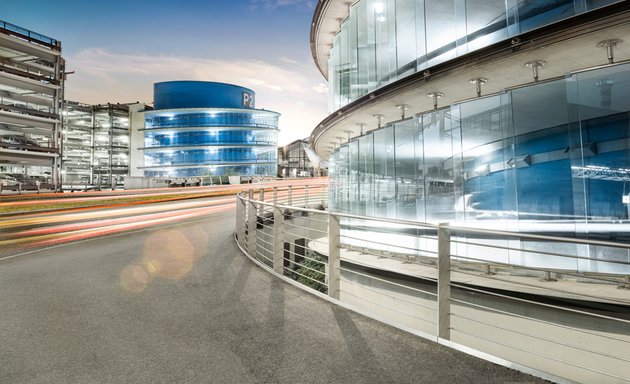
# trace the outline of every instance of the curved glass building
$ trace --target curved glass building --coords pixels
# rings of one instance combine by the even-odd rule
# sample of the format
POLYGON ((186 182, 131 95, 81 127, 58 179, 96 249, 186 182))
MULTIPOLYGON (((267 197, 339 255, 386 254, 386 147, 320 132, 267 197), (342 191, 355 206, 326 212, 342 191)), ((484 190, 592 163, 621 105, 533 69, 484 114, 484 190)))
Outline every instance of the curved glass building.
MULTIPOLYGON (((630 35, 630 6, 624 1, 360 0, 348 7, 343 1, 319 0, 310 33, 314 61, 329 82, 331 114, 317 126, 310 137, 311 145, 320 156, 331 159, 329 208, 333 211, 434 223, 443 222, 501 229, 564 234, 622 240, 630 239, 630 51, 623 38, 630 35)), ((585 271, 601 268, 582 264, 585 271)), ((627 261, 627 253, 614 256, 627 261)))
POLYGON ((145 112, 144 145, 144 175, 158 177, 180 177, 226 175, 275 175, 277 167, 277 132, 279 113, 255 108, 255 93, 250 89, 234 85, 214 82, 186 81, 159 82, 154 85, 154 110, 145 112))

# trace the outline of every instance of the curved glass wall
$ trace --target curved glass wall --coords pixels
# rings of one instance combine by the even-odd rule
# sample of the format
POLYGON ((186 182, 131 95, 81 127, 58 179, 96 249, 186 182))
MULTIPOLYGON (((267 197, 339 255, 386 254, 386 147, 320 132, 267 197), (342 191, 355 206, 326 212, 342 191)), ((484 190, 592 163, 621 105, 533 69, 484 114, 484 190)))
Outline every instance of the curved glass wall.
POLYGON ((629 219, 628 202, 622 197, 630 194, 630 63, 576 74, 566 78, 515 89, 507 92, 464 102, 416 116, 368 133, 342 146, 333 153, 331 160, 331 210, 378 216, 431 222, 485 220, 491 212, 496 217, 518 219, 592 221, 629 219))
POLYGON ((243 127, 266 128, 276 129, 278 125, 278 114, 270 111, 250 110, 207 110, 187 110, 187 112, 180 112, 175 110, 147 113, 146 119, 146 128, 150 129, 178 127, 243 127))
POLYGON ((190 109, 186 110, 167 110, 148 112, 145 117, 144 144, 145 176, 178 177, 225 175, 275 175, 277 166, 277 134, 278 114, 270 111, 254 110, 237 110, 190 109))
MULTIPOLYGON (((574 74, 560 80, 540 83, 498 94, 452 105, 446 108, 425 113, 371 132, 340 147, 331 157, 329 204, 331 211, 435 223, 446 222, 508 230, 570 234, 628 241, 630 236, 630 63, 574 74)), ((622 260, 630 261, 630 254, 619 255, 622 260)))
POLYGON ((361 0, 351 6, 349 15, 342 24, 340 31, 334 38, 328 65, 330 94, 329 106, 331 110, 336 110, 378 88, 406 76, 495 43, 541 27, 619 1, 615 0, 589 0, 583 1, 561 0, 361 0))
POLYGON ((149 148, 179 146, 204 145, 235 145, 239 144, 256 145, 274 145, 277 141, 277 130, 230 129, 226 128, 222 130, 212 129, 207 129, 201 130, 194 128, 195 129, 185 131, 165 130, 160 130, 156 132, 145 132, 145 147, 149 148))

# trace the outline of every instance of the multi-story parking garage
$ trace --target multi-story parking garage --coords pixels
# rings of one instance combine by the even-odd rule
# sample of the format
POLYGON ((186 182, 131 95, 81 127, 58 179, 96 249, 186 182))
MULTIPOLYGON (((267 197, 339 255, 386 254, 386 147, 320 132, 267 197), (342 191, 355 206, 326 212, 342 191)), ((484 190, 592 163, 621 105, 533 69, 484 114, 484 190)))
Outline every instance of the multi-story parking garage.
POLYGON ((331 114, 312 132, 311 141, 318 154, 331 158, 330 201, 332 210, 374 216, 433 222, 446 222, 502 229, 627 237, 630 201, 629 111, 630 52, 624 38, 630 35, 630 12, 627 2, 607 1, 502 1, 360 0, 349 7, 345 1, 319 1, 314 17, 311 38, 313 55, 318 68, 329 79, 331 114))
POLYGON ((64 61, 61 56, 61 44, 57 40, 0 20, 0 169, 2 173, 29 176, 40 176, 44 182, 49 181, 55 188, 59 188, 61 164, 60 150, 61 144, 61 122, 60 113, 63 100, 63 91, 64 61))
POLYGON ((132 158, 131 176, 143 176, 163 178, 179 178, 209 176, 236 175, 252 176, 257 175, 275 176, 277 171, 277 132, 279 113, 255 108, 255 94, 252 90, 231 84, 197 81, 173 81, 154 84, 154 110, 132 115, 132 152, 139 151, 145 155, 132 158))
POLYGON ((62 180, 65 187, 71 189, 85 187, 113 187, 122 186, 128 173, 129 155, 129 104, 112 103, 97 105, 91 105, 70 101, 66 101, 64 106, 63 159, 62 180))

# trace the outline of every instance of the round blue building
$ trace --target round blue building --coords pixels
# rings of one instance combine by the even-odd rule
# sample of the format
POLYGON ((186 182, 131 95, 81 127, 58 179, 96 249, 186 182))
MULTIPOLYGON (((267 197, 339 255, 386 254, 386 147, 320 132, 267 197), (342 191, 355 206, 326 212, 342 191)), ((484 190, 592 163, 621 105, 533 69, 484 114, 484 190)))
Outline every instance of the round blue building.
POLYGON ((195 81, 168 81, 154 84, 154 110, 146 112, 144 138, 145 176, 160 177, 180 177, 226 175, 275 175, 277 168, 277 138, 279 113, 255 108, 255 92, 247 88, 226 83, 195 81))

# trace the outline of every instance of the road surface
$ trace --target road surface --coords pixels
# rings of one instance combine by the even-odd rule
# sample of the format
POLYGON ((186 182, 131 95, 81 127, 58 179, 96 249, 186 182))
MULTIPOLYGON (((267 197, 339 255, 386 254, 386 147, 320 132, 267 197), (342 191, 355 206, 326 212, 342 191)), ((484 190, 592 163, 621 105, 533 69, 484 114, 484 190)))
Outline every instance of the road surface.
POLYGON ((0 261, 0 383, 454 383, 535 383, 541 380, 475 358, 414 336, 331 304, 283 282, 259 268, 239 252, 233 240, 234 210, 224 209, 175 223, 168 222, 69 243, 62 242, 52 248, 34 249, 27 254, 0 261))

